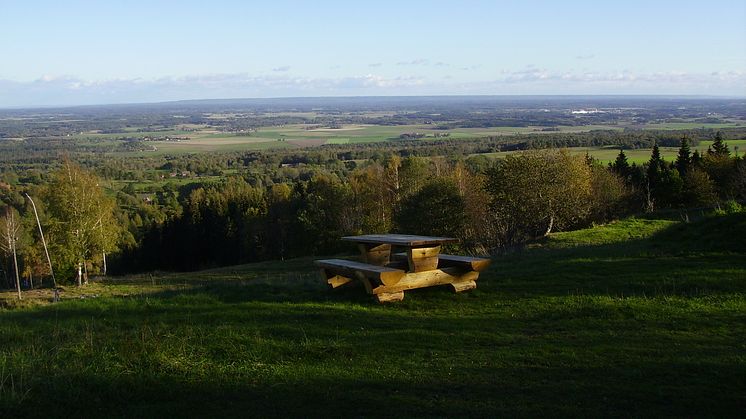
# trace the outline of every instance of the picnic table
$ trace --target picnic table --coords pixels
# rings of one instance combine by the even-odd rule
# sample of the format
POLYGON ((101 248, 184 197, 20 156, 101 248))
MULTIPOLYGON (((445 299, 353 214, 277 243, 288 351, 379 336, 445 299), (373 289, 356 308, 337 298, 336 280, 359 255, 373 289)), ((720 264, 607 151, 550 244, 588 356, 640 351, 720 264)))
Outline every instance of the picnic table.
POLYGON ((476 281, 480 272, 489 265, 490 260, 485 258, 440 254, 441 245, 459 242, 457 238, 396 234, 372 234, 366 235, 342 237, 342 240, 356 243, 360 252, 361 262, 339 259, 315 260, 316 265, 320 267, 322 276, 333 289, 357 280, 363 283, 367 292, 380 302, 395 301, 404 299, 404 291, 412 289, 449 284, 458 292, 476 288, 476 281))

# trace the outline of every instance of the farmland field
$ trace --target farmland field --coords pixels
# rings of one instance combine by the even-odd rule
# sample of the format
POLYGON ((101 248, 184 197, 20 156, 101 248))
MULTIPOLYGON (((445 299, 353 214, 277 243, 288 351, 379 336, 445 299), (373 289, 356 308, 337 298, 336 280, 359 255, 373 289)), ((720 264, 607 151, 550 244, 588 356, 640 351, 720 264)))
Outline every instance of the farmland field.
MULTIPOLYGON (((94 131, 76 134, 70 138, 76 140, 90 140, 109 141, 128 136, 140 138, 146 137, 161 138, 168 136, 189 139, 164 141, 153 140, 146 142, 155 149, 144 152, 158 154, 173 154, 217 151, 262 150, 276 148, 310 147, 328 144, 352 144, 378 142, 398 139, 401 134, 416 133, 423 135, 422 141, 444 138, 456 139, 529 134, 541 134, 585 132, 596 130, 620 130, 631 125, 601 125, 563 126, 555 127, 556 131, 544 131, 545 126, 474 128, 456 128, 444 130, 428 124, 392 125, 348 124, 335 128, 327 128, 304 124, 292 124, 280 126, 261 127, 249 133, 238 133, 220 132, 206 125, 190 125, 186 124, 176 129, 150 131, 130 127, 121 133, 102 133, 94 131), (448 137, 435 137, 444 135, 448 137)), ((636 128, 670 130, 680 129, 719 128, 743 126, 740 122, 718 124, 674 123, 633 126, 636 128)), ((599 151, 601 160, 606 160, 607 156, 599 151)), ((707 149, 704 144, 698 148, 707 149)))

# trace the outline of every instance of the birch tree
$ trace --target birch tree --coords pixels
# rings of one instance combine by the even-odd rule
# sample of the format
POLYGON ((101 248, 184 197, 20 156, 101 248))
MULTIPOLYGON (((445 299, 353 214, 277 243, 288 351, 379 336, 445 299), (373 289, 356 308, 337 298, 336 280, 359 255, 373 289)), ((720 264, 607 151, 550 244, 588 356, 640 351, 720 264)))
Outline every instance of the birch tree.
POLYGON ((50 239, 57 254, 57 258, 69 273, 72 269, 76 274, 76 283, 81 286, 84 281, 84 272, 87 273, 89 263, 97 262, 104 265, 106 253, 115 249, 118 228, 114 216, 114 200, 106 196, 96 176, 92 173, 83 169, 69 160, 65 160, 60 169, 55 172, 45 194, 48 212, 51 220, 50 239))
POLYGON ((17 253, 17 244, 21 229, 20 218, 17 212, 11 206, 6 207, 4 216, 0 220, 0 248, 7 259, 11 259, 14 271, 15 283, 18 299, 22 299, 17 253))

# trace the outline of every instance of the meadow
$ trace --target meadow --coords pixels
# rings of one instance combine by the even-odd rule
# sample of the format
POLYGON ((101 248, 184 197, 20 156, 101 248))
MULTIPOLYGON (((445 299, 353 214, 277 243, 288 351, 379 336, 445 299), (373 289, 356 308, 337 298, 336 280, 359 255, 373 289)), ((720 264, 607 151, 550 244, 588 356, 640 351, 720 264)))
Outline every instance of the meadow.
MULTIPOLYGON (((303 124, 293 124, 263 127, 249 133, 236 133, 222 132, 207 125, 185 125, 170 129, 143 132, 143 128, 130 127, 122 133, 101 133, 97 131, 83 132, 69 138, 78 141, 86 140, 102 146, 110 145, 118 139, 126 136, 139 137, 188 137, 188 140, 174 141, 147 141, 155 150, 134 152, 137 154, 157 155, 170 154, 180 154, 204 152, 225 152, 247 150, 262 150, 280 148, 289 148, 312 147, 327 144, 356 144, 397 140, 402 133, 419 133, 425 135, 419 141, 437 140, 436 135, 447 134, 450 139, 529 134, 542 134, 584 132, 596 130, 621 130, 625 128, 669 130, 705 128, 715 129, 742 126, 737 122, 710 124, 702 124, 682 122, 635 125, 626 124, 608 125, 558 126, 556 131, 543 131, 544 126, 510 127, 437 129, 435 125, 421 124, 397 125, 346 124, 338 128, 326 128, 303 124)), ((607 160, 603 155, 603 150, 591 150, 598 153, 599 160, 607 160)), ((703 150, 707 146, 700 145, 703 150)))
POLYGON ((310 258, 270 262, 189 273, 156 273, 98 280, 82 288, 66 287, 61 302, 52 304, 49 290, 30 291, 20 304, 9 293, 0 294, 0 414, 4 417, 241 416, 458 416, 598 416, 738 417, 746 407, 746 258, 746 214, 690 216, 693 222, 683 223, 676 211, 665 217, 632 218, 585 230, 556 234, 521 251, 497 257, 471 293, 456 294, 440 287, 410 291, 403 302, 387 305, 374 304, 359 286, 329 291, 319 278, 310 258))

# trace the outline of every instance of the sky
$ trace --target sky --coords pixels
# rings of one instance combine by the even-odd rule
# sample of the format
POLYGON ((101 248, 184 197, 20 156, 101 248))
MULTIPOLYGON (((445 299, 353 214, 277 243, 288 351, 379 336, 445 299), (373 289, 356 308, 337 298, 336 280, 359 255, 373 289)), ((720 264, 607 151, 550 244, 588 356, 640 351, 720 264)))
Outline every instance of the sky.
POLYGON ((309 96, 578 94, 746 96, 746 0, 508 1, 406 1, 300 1, 154 0, 62 1, 0 0, 0 107, 19 107, 146 102, 192 99, 309 96))

